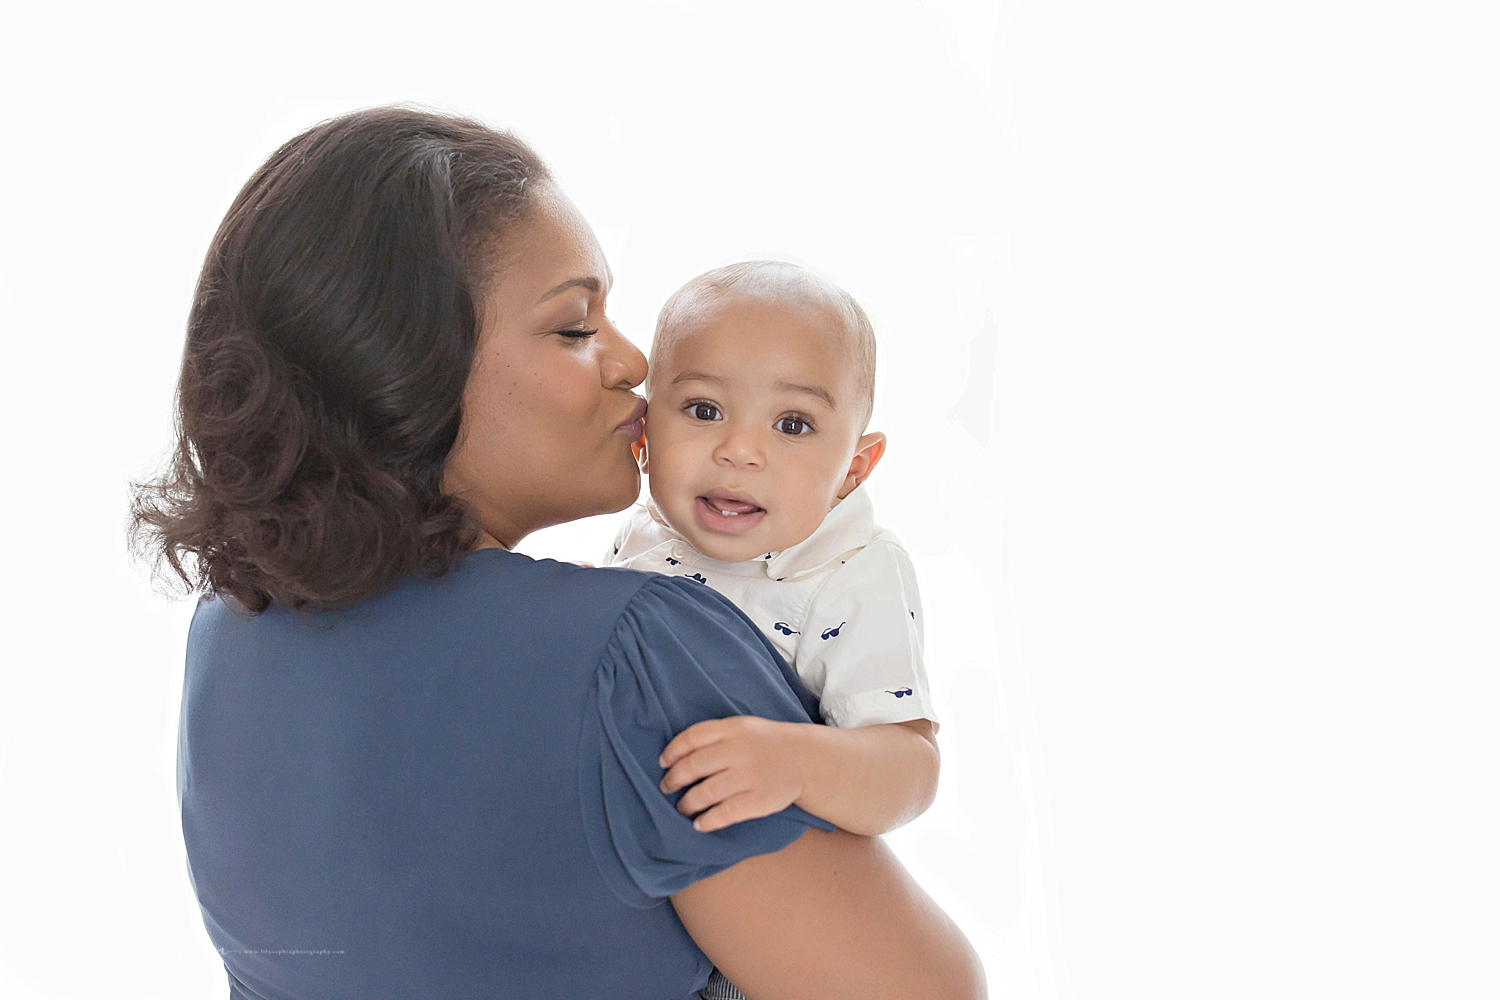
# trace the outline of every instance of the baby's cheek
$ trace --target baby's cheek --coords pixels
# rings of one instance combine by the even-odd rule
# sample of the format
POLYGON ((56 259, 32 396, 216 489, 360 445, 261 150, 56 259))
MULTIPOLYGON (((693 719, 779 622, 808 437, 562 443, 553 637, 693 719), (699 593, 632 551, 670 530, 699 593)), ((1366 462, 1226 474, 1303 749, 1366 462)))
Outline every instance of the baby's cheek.
POLYGON ((658 447, 652 445, 648 446, 649 471, 652 491, 659 503, 668 501, 675 495, 686 489, 683 458, 680 449, 673 448, 669 443, 658 447))
POLYGON ((825 463, 807 467, 795 481, 797 496, 796 506, 800 522, 809 534, 818 527, 834 505, 834 499, 842 479, 833 479, 825 463))

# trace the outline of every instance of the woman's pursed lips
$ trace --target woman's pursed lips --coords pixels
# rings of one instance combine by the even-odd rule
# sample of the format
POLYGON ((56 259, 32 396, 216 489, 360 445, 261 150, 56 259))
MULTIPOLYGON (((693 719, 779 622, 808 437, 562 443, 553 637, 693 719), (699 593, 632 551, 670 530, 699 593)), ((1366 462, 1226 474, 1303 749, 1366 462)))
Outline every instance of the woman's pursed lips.
POLYGON ((644 419, 648 408, 645 400, 636 396, 637 401, 629 416, 618 425, 616 430, 625 432, 631 435, 632 440, 640 440, 644 434, 644 419))

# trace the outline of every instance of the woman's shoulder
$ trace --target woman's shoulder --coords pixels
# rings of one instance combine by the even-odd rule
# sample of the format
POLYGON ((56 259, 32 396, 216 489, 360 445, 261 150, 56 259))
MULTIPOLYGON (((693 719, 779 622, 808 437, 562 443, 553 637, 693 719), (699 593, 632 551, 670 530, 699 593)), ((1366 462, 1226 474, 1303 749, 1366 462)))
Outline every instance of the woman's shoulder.
POLYGON ((809 708, 816 719, 816 702, 755 623, 725 595, 690 576, 669 576, 653 573, 633 573, 646 581, 622 608, 604 659, 604 669, 625 668, 643 680, 664 679, 683 689, 699 684, 725 699, 726 714, 774 715, 771 703, 787 702, 783 710, 795 712, 798 703, 809 708))
POLYGON ((531 622, 545 622, 551 629, 598 633, 616 653, 633 648, 656 663, 672 662, 675 649, 711 646, 770 648, 752 622, 729 600, 696 580, 619 567, 592 567, 487 550, 470 555, 470 563, 451 581, 451 596, 435 594, 433 598, 494 609, 502 608, 531 622))
POLYGON ((643 574, 648 578, 624 608, 601 657, 580 733, 578 782, 584 829, 598 873, 625 904, 646 907, 750 856, 781 849, 812 825, 829 831, 833 826, 795 807, 709 834, 699 833, 658 785, 665 773, 659 758, 669 740, 689 727, 704 720, 751 715, 786 722, 817 722, 817 703, 752 621, 715 590, 688 577, 643 574))
POLYGON ((499 691, 526 691, 528 699, 567 699, 592 680, 596 668, 630 608, 645 616, 675 620, 688 616, 686 608, 662 608, 651 575, 634 571, 594 569, 497 550, 471 552, 444 575, 411 575, 383 592, 348 607, 315 611, 290 609, 277 603, 252 616, 226 595, 201 601, 186 640, 189 677, 257 676, 264 683, 310 684, 313 678, 350 676, 402 678, 414 672, 468 672, 470 684, 494 696, 499 691), (538 686, 538 672, 545 669, 552 682, 538 686))
POLYGON ((756 628, 730 601, 697 581, 617 567, 593 568, 494 549, 470 552, 447 573, 437 576, 411 575, 385 591, 346 608, 302 612, 274 604, 253 616, 228 597, 206 599, 199 604, 189 635, 189 657, 232 658, 274 656, 284 662, 357 658, 373 665, 447 653, 470 656, 504 651, 508 660, 537 658, 571 662, 584 671, 597 664, 635 663, 643 673, 684 685, 723 672, 729 687, 782 687, 792 677, 756 628))
POLYGON ((496 684, 523 683, 535 694, 535 670, 544 663, 560 698, 571 684, 628 688, 650 701, 661 697, 686 714, 672 720, 683 725, 714 715, 749 714, 789 718, 816 717, 816 702, 750 619, 725 597, 696 580, 620 568, 590 568, 497 550, 480 550, 440 577, 410 577, 386 592, 344 609, 300 613, 275 604, 252 617, 227 598, 201 602, 188 639, 189 668, 238 663, 262 671, 264 663, 315 673, 337 672, 357 663, 362 676, 434 669, 434 664, 494 664, 482 672, 496 684))
POLYGON ((195 620, 202 629, 233 628, 238 623, 264 622, 268 630, 282 625, 317 631, 372 624, 400 625, 413 619, 467 622, 480 631, 516 617, 529 621, 558 616, 582 627, 587 621, 610 625, 650 580, 650 574, 621 569, 602 570, 550 559, 538 559, 500 549, 484 549, 465 554, 443 574, 412 573, 355 605, 333 609, 294 610, 275 604, 253 616, 230 598, 213 595, 201 602, 195 620))
MULTIPOLYGON (((408 581, 392 595, 393 603, 409 600, 421 604, 504 611, 532 622, 545 621, 558 629, 607 629, 616 652, 634 650, 659 663, 685 650, 733 649, 780 676, 776 653, 755 625, 731 600, 691 576, 672 576, 620 567, 591 567, 496 550, 475 551, 447 577, 408 581)), ((375 612, 382 617, 389 609, 381 607, 375 612)))

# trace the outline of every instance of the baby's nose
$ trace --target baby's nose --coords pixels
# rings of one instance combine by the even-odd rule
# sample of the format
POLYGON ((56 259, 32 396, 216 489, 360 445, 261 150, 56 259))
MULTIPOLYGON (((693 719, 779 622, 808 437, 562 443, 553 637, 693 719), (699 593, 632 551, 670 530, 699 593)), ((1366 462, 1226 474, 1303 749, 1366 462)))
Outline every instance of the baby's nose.
POLYGON ((734 466, 744 466, 759 467, 764 465, 764 452, 757 435, 747 429, 732 429, 720 444, 715 457, 719 462, 734 466))

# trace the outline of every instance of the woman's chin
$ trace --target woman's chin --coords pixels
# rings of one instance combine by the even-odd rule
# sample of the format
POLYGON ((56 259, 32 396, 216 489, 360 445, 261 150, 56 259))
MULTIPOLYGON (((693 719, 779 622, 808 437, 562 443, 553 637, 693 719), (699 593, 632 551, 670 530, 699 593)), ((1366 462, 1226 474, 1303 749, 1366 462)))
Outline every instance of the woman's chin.
POLYGON ((602 491, 596 497, 595 509, 589 513, 596 515, 619 513, 637 502, 641 493, 641 473, 632 459, 626 468, 619 470, 612 470, 612 474, 606 479, 600 479, 600 485, 606 485, 610 488, 602 491))

